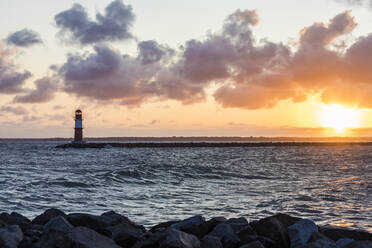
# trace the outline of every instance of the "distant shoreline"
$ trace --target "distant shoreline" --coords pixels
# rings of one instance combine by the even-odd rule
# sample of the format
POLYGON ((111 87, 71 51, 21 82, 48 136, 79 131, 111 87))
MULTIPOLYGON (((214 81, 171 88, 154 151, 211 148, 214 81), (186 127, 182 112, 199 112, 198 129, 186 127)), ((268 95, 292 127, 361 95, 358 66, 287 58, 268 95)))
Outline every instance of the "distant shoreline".
MULTIPOLYGON (((148 142, 372 142, 372 137, 252 137, 223 137, 197 136, 189 137, 177 136, 172 137, 88 137, 83 140, 90 142, 148 142)), ((64 142, 68 142, 72 141, 72 138, 65 138, 58 137, 54 138, 0 138, 0 142, 19 141, 45 141, 64 142)))
POLYGON ((58 148, 76 148, 80 149, 89 148, 101 149, 106 148, 209 148, 213 148, 244 147, 290 147, 329 146, 348 146, 352 145, 367 146, 372 146, 372 142, 141 142, 109 143, 111 142, 91 143, 69 143, 55 146, 58 148))

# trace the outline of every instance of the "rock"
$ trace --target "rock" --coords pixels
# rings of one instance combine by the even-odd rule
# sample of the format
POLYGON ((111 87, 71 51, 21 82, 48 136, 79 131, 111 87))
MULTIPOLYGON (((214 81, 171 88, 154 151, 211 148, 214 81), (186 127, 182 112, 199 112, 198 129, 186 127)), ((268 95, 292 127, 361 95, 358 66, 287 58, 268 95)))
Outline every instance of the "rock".
POLYGON ((306 248, 338 248, 337 244, 335 242, 324 235, 318 232, 313 232, 306 246, 306 248))
POLYGON ((49 230, 59 231, 65 233, 69 232, 70 231, 74 228, 65 218, 61 216, 58 216, 53 218, 44 225, 43 231, 46 232, 51 231, 49 230))
POLYGON ((34 224, 27 229, 23 231, 24 236, 26 236, 32 239, 33 242, 37 242, 41 237, 44 231, 44 227, 41 225, 34 224))
POLYGON ((101 216, 106 224, 109 226, 113 226, 117 225, 121 223, 125 223, 130 226, 131 226, 136 229, 140 229, 144 232, 146 232, 146 230, 143 226, 136 223, 132 221, 128 218, 117 213, 113 211, 109 211, 102 214, 101 216))
POLYGON ((173 228, 169 228, 171 229, 168 229, 166 239, 161 243, 160 248, 200 248, 201 246, 200 242, 197 237, 191 234, 188 234, 184 232, 177 230, 173 228))
POLYGON ((372 233, 370 233, 363 231, 347 229, 328 227, 320 227, 320 232, 334 241, 336 241, 342 238, 347 238, 357 240, 367 240, 372 241, 372 233))
POLYGON ((248 244, 242 246, 239 248, 265 248, 261 242, 257 241, 253 242, 252 242, 248 244))
POLYGON ((223 248, 223 246, 219 238, 210 235, 206 235, 201 241, 201 248, 223 248))
POLYGON ((290 240, 291 248, 301 247, 305 245, 309 240, 313 233, 318 231, 318 227, 317 226, 313 221, 307 219, 303 219, 288 227, 288 232, 290 240))
POLYGON ((277 215, 262 219, 258 221, 255 221, 250 224, 258 235, 266 237, 274 241, 277 247, 284 248, 290 248, 290 244, 288 232, 287 228, 302 219, 297 218, 284 214, 277 214, 277 215))
POLYGON ((354 241, 346 245, 347 246, 342 246, 342 248, 371 248, 372 246, 372 241, 366 240, 362 240, 364 241, 354 241))
POLYGON ((7 225, 18 225, 23 231, 31 226, 31 221, 27 218, 17 213, 14 212, 9 215, 10 214, 4 213, 0 214, 0 220, 7 225))
POLYGON ((251 226, 249 225, 247 226, 246 226, 237 233, 237 235, 241 241, 242 244, 247 244, 258 240, 258 236, 251 226))
POLYGON ((243 217, 239 218, 232 218, 226 221, 226 224, 229 224, 231 226, 235 233, 236 233, 248 226, 250 227, 248 221, 243 217))
POLYGON ((179 222, 175 223, 170 226, 171 228, 179 230, 187 233, 191 233, 196 232, 199 226, 205 222, 205 220, 202 216, 198 215, 197 216, 191 217, 179 222))
POLYGON ((196 236, 201 239, 202 238, 209 233, 214 229, 216 225, 223 223, 225 223, 227 220, 223 217, 215 217, 211 219, 207 221, 206 221, 201 224, 196 228, 190 232, 192 234, 196 236))
POLYGON ((55 217, 60 216, 62 216, 66 218, 66 214, 62 211, 54 208, 46 210, 43 214, 42 214, 34 218, 32 221, 33 224, 45 225, 48 221, 55 217))
POLYGON ((68 222, 72 224, 75 227, 86 227, 106 236, 111 237, 111 233, 106 230, 106 229, 109 225, 109 224, 106 219, 99 216, 89 214, 81 213, 72 213, 74 214, 69 214, 67 217, 68 222))
POLYGON ((165 230, 160 230, 158 231, 153 233, 151 232, 146 233, 141 240, 137 241, 133 247, 131 248, 158 248, 162 242, 166 239, 167 234, 166 234, 165 230))
POLYGON ((109 227, 107 230, 111 232, 111 238, 118 244, 123 247, 131 247, 144 236, 144 233, 142 229, 135 228, 129 224, 124 222, 113 227, 109 227))
POLYGON ((342 248, 347 245, 355 241, 352 239, 346 238, 342 238, 338 240, 337 241, 336 243, 338 247, 342 248))
POLYGON ((164 222, 156 225, 151 228, 150 231, 151 232, 155 232, 159 230, 163 230, 166 229, 172 225, 179 222, 180 221, 167 221, 169 222, 164 222))
POLYGON ((10 225, 0 228, 0 247, 3 248, 17 248, 20 243, 24 237, 24 236, 21 229, 18 225, 10 225))
POLYGON ((113 240, 96 232, 95 231, 85 227, 75 227, 72 231, 67 234, 67 238, 70 243, 71 241, 72 247, 85 248, 120 248, 113 240))
POLYGON ((239 244, 240 240, 239 238, 234 232, 232 228, 229 224, 223 223, 222 224, 218 224, 209 235, 217 237, 221 242, 224 248, 231 248, 235 247, 239 244))
POLYGON ((32 247, 33 244, 32 239, 33 238, 28 237, 24 237, 22 241, 19 243, 18 248, 28 248, 32 247))

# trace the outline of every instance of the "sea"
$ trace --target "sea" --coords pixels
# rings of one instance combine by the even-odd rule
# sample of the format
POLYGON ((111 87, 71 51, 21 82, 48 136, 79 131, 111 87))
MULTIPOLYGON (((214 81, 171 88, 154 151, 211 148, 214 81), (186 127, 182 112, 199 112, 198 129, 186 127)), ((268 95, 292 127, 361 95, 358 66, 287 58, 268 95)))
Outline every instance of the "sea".
POLYGON ((206 218, 221 216, 228 218, 245 217, 249 222, 280 213, 311 219, 318 224, 354 228, 372 231, 372 146, 359 146, 355 145, 311 147, 260 147, 204 148, 129 148, 93 149, 58 149, 54 147, 62 142, 32 141, 2 141, 0 145, 0 212, 18 212, 32 219, 47 209, 54 207, 69 213, 81 212, 95 214, 113 210, 128 217, 132 220, 149 227, 165 221, 181 219, 201 214, 206 218))

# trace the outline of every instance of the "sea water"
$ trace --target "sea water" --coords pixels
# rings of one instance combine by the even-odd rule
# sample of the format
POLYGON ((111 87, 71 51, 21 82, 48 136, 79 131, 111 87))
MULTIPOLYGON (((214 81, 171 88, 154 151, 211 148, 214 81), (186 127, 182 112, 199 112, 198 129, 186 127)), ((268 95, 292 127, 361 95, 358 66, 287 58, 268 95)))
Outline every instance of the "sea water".
POLYGON ((251 221, 279 213, 284 213, 304 218, 309 218, 320 224, 356 228, 372 231, 372 146, 302 147, 216 148, 139 148, 125 149, 121 148, 103 149, 55 149, 59 143, 51 142, 0 142, 0 212, 17 212, 32 218, 49 208, 56 207, 68 213, 83 212, 98 214, 111 210, 116 211, 143 225, 149 226, 169 220, 182 219, 198 214, 207 218, 216 216, 235 217, 244 217, 251 221))

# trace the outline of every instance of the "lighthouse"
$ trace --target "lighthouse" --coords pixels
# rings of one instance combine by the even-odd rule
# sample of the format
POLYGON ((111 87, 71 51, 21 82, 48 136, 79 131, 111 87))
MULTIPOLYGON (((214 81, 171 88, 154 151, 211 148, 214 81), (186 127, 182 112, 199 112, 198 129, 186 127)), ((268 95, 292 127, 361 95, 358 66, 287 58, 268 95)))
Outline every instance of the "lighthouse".
POLYGON ((74 143, 83 143, 83 129, 82 120, 83 122, 82 115, 82 111, 79 109, 75 111, 75 126, 74 143))

